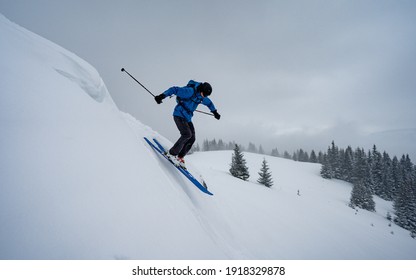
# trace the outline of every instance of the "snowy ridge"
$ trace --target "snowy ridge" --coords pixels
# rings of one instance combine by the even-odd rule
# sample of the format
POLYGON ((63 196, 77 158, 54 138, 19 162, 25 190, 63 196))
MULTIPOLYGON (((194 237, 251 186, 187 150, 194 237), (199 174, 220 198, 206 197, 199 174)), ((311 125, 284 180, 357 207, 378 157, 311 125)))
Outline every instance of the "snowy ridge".
POLYGON ((138 123, 135 131, 126 123, 126 115, 121 113, 113 103, 97 71, 83 60, 1 17, 0 22, 2 63, 0 67, 3 76, 1 80, 0 127, 2 156, 0 162, 0 184, 2 191, 0 198, 0 221, 3 225, 0 230, 0 259, 64 259, 163 258, 221 258, 226 257, 201 227, 199 218, 189 208, 194 207, 179 186, 171 171, 163 172, 160 162, 142 141, 144 135, 161 136, 138 123), (205 245, 203 249, 194 251, 201 243, 205 245))
POLYGON ((172 165, 161 158, 144 142, 143 137, 156 138, 165 146, 171 146, 172 142, 131 116, 118 110, 97 71, 82 59, 58 46, 12 23, 0 15, 0 49, 2 77, 0 81, 0 197, 0 259, 416 259, 416 243, 406 231, 385 220, 386 212, 392 212, 391 203, 376 198, 377 212, 357 211, 347 207, 352 185, 339 181, 322 179, 319 175, 320 165, 295 162, 266 156, 275 184, 270 190, 256 183, 257 173, 264 156, 245 153, 251 176, 249 181, 245 182, 230 176, 228 171, 232 151, 197 153, 187 157, 187 166, 195 177, 202 176, 215 196, 204 195, 182 176, 172 165))

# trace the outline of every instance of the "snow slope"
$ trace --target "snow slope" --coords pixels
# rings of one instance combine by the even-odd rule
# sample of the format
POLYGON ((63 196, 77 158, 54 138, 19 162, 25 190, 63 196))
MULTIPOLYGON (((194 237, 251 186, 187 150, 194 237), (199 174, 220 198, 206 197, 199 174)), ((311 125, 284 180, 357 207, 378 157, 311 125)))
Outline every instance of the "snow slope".
POLYGON ((188 156, 188 168, 196 175, 201 173, 214 195, 210 197, 199 191, 143 141, 143 136, 156 137, 166 146, 172 145, 170 141, 132 117, 118 110, 97 71, 86 62, 63 48, 20 27, 0 15, 0 74, 0 259, 416 259, 416 242, 407 231, 389 223, 384 217, 392 208, 390 203, 377 199, 377 213, 353 210, 347 206, 351 188, 348 183, 324 180, 319 175, 320 165, 295 162, 266 156, 276 183, 270 190, 255 183, 264 156, 245 154, 252 175, 248 183, 228 175, 231 151, 199 153, 188 156))
POLYGON ((141 137, 158 135, 149 128, 136 122, 136 130, 132 130, 113 102, 96 70, 86 62, 58 46, 10 22, 1 15, 0 20, 1 45, 0 126, 0 185, 1 189, 0 204, 0 259, 50 259, 177 258, 226 258, 227 256, 201 226, 201 219, 185 193, 177 187, 183 180, 176 174, 161 171, 166 167, 144 143, 141 137))
POLYGON ((223 152, 209 152, 194 154, 191 158, 203 172, 208 184, 216 187, 214 191, 220 209, 239 242, 245 246, 255 258, 266 259, 416 259, 415 245, 416 241, 410 237, 409 232, 389 222, 386 218, 387 212, 393 213, 391 203, 375 197, 377 212, 373 213, 362 210, 356 211, 348 206, 352 185, 338 180, 326 180, 320 177, 320 164, 303 163, 269 156, 265 156, 273 176, 275 183, 270 190, 256 183, 261 166, 263 157, 257 154, 244 153, 251 175, 249 182, 242 182, 238 179, 231 177, 228 172, 232 151, 223 152))

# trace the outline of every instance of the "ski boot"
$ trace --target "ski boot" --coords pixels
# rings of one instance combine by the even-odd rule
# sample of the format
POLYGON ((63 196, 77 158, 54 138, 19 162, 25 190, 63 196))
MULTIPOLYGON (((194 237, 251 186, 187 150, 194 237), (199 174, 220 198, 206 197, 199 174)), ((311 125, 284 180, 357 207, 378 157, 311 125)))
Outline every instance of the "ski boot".
POLYGON ((179 161, 179 166, 185 170, 186 170, 186 168, 184 158, 178 157, 177 156, 178 163, 179 161))
POLYGON ((177 167, 181 167, 181 164, 179 159, 178 156, 173 155, 168 152, 166 152, 164 153, 166 157, 167 157, 169 161, 177 167))

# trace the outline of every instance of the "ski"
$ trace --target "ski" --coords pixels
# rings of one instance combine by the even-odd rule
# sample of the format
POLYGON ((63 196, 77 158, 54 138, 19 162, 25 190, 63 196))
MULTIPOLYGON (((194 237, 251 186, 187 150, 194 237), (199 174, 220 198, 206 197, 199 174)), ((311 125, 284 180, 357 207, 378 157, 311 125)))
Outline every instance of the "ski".
POLYGON ((166 151, 164 147, 156 140, 158 139, 153 139, 154 143, 149 140, 148 138, 144 137, 145 141, 158 153, 167 160, 186 177, 201 191, 209 195, 214 195, 196 179, 194 177, 190 172, 183 168, 174 164, 173 163, 165 154, 166 151))

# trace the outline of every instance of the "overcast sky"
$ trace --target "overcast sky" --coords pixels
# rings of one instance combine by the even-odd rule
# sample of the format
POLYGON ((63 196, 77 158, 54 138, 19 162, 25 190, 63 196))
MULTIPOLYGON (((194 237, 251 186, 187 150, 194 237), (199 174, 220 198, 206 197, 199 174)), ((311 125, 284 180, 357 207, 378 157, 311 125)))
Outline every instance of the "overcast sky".
POLYGON ((263 145, 266 150, 277 147, 281 152, 299 148, 325 150, 332 140, 341 147, 348 145, 366 147, 374 143, 391 153, 409 153, 416 156, 416 109, 416 1, 385 0, 317 1, 211 1, 77 0, 0 0, 0 12, 16 23, 68 49, 92 64, 100 73, 118 107, 164 135, 174 142, 179 136, 171 115, 175 103, 174 99, 167 100, 161 105, 157 105, 150 95, 120 70, 123 66, 154 93, 159 94, 173 85, 183 86, 191 79, 210 82, 213 87, 212 99, 222 117, 220 121, 208 116, 196 113, 194 120, 199 142, 206 138, 220 138, 226 141, 234 140, 246 146, 250 142, 263 145))

